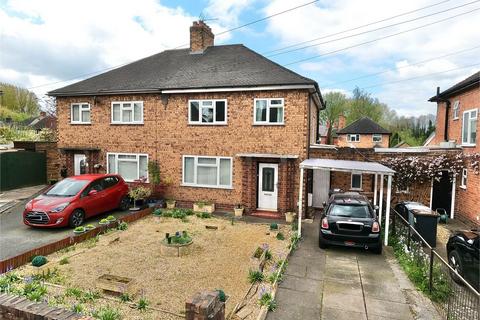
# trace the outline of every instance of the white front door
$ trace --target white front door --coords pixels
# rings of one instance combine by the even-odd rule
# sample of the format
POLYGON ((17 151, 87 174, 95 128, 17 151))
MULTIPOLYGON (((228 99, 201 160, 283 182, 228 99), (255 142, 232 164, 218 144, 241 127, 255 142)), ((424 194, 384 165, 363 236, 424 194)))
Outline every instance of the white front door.
POLYGON ((329 198, 330 182, 330 171, 326 170, 313 170, 313 207, 319 208, 323 208, 323 202, 327 202, 329 198))
POLYGON ((275 211, 277 210, 278 196, 278 164, 259 163, 259 175, 258 198, 258 208, 264 210, 270 210, 275 211))
POLYGON ((85 174, 86 172, 86 155, 84 154, 74 154, 74 175, 78 175, 85 174))

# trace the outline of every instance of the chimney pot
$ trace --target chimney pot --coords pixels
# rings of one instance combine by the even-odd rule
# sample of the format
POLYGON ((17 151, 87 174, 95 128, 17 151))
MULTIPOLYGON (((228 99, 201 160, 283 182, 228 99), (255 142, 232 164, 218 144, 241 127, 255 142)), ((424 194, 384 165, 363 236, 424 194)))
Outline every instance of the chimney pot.
POLYGON ((214 35, 209 26, 203 21, 199 20, 200 21, 194 21, 190 29, 190 51, 193 53, 201 53, 208 47, 214 45, 214 35))

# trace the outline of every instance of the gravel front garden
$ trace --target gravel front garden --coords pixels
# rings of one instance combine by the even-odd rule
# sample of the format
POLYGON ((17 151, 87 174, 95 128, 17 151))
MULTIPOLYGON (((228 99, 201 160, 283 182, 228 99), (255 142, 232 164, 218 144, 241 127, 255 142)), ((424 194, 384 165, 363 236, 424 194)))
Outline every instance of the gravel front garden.
MULTIPOLYGON (((191 215, 191 211, 174 210, 172 216, 172 211, 159 212, 128 225, 125 230, 114 230, 78 245, 67 248, 47 257, 48 263, 39 269, 30 265, 25 266, 0 278, 0 291, 8 291, 25 295, 32 300, 46 301, 50 304, 60 306, 101 319, 180 319, 184 316, 185 300, 199 291, 221 289, 227 296, 226 315, 241 301, 251 286, 249 279, 249 270, 258 269, 258 258, 253 255, 260 248, 269 248, 271 264, 286 258, 292 232, 289 225, 279 225, 279 230, 270 231, 270 226, 265 224, 249 224, 233 220, 212 218, 207 215, 191 215), (134 290, 117 296, 106 294, 98 288, 98 278, 104 275, 132 278, 134 290), (174 238, 177 231, 181 237, 185 232, 194 241, 181 256, 165 255, 160 248, 168 232, 174 238), (279 237, 274 235, 281 233, 279 237)), ((265 270, 265 279, 270 275, 265 270)))

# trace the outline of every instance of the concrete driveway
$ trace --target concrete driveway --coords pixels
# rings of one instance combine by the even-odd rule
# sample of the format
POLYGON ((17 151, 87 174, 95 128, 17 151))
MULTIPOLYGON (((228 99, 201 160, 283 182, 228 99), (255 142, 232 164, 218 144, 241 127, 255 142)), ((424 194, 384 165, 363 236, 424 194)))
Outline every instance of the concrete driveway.
MULTIPOLYGON (((17 255, 35 248, 61 239, 73 234, 72 230, 68 228, 51 229, 33 228, 27 226, 23 224, 22 215, 26 202, 30 199, 25 199, 10 209, 0 215, 0 261, 17 255)), ((118 211, 103 214, 87 220, 87 223, 97 224, 103 218, 111 214, 118 218, 129 214, 129 211, 122 212, 118 211)))
POLYGON ((351 248, 339 248, 333 247, 323 250, 318 248, 318 221, 304 226, 304 239, 289 261, 284 280, 279 286, 276 297, 278 304, 277 311, 268 313, 267 319, 271 320, 298 319, 306 320, 310 319, 363 320, 397 319, 401 320, 422 319, 441 319, 430 301, 415 290, 407 277, 389 254, 379 255, 351 248))

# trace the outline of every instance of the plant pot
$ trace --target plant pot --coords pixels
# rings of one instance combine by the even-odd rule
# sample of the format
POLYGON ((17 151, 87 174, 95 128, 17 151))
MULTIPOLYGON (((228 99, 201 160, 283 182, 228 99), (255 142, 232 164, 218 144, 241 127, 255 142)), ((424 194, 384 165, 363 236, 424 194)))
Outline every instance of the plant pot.
POLYGON ((285 214, 286 222, 288 223, 292 223, 294 221, 296 214, 295 212, 286 212, 285 214))
POLYGON ((103 222, 101 221, 98 223, 101 225, 106 225, 110 224, 110 221, 103 222))
POLYGON ((202 205, 194 204, 193 207, 193 211, 196 212, 213 213, 215 210, 215 205, 213 202, 212 204, 208 204, 202 205))
POLYGON ((176 201, 174 200, 172 201, 167 201, 166 203, 167 209, 174 209, 176 204, 176 201))
POLYGON ((85 227, 86 231, 89 231, 95 229, 95 226, 91 227, 85 227))
POLYGON ((86 230, 78 231, 74 230, 73 233, 77 235, 81 234, 86 232, 86 230))
POLYGON ((243 216, 244 208, 234 208, 234 212, 236 217, 241 217, 243 216))

